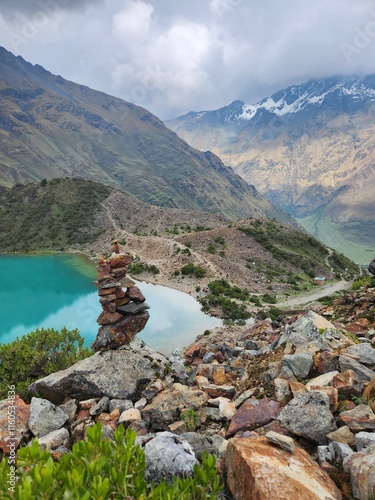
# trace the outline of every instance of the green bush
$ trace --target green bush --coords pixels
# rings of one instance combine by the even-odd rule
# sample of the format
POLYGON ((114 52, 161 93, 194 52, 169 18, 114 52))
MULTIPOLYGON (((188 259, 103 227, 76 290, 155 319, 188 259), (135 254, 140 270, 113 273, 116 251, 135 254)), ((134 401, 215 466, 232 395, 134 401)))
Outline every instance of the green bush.
POLYGON ((60 332, 53 329, 38 329, 8 344, 0 345, 0 378, 1 382, 0 393, 0 399, 5 397, 7 385, 15 385, 17 394, 26 401, 30 400, 27 390, 28 385, 38 379, 60 370, 68 368, 78 361, 87 357, 92 354, 91 349, 83 347, 84 341, 77 329, 68 330, 64 327, 60 332))
POLYGON ((196 278, 200 278, 204 277, 206 273, 204 269, 200 266, 196 266, 191 263, 187 264, 181 268, 181 274, 184 276, 192 275, 196 277, 196 278))
POLYGON ((72 448, 72 452, 63 455, 61 459, 54 462, 48 451, 42 451, 36 439, 31 445, 20 449, 17 453, 17 478, 19 479, 14 487, 14 493, 8 490, 9 472, 8 460, 4 458, 0 463, 0 489, 4 500, 12 499, 27 500, 46 499, 63 500, 72 499, 89 500, 122 499, 165 500, 200 500, 217 498, 222 488, 216 469, 216 458, 204 452, 202 459, 202 467, 195 465, 193 477, 174 478, 170 485, 163 480, 160 484, 147 485, 145 478, 145 454, 141 447, 135 445, 136 432, 129 430, 125 433, 124 427, 120 425, 114 434, 114 441, 103 438, 101 423, 97 424, 87 430, 87 440, 75 443, 72 448))
POLYGON ((356 291, 360 289, 364 286, 370 285, 371 283, 371 279, 370 275, 367 275, 353 282, 351 289, 354 291, 356 291))

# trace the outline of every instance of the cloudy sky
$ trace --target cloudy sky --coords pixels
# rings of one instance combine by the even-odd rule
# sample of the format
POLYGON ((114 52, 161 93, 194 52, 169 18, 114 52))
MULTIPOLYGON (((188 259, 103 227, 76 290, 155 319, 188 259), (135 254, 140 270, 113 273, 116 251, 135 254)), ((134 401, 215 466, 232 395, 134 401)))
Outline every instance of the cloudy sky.
POLYGON ((40 64, 53 73, 122 98, 145 107, 164 120, 192 110, 214 109, 228 104, 237 98, 251 104, 283 87, 311 79, 341 74, 345 75, 375 73, 375 0, 98 0, 0 0, 0 45, 31 62, 40 64))

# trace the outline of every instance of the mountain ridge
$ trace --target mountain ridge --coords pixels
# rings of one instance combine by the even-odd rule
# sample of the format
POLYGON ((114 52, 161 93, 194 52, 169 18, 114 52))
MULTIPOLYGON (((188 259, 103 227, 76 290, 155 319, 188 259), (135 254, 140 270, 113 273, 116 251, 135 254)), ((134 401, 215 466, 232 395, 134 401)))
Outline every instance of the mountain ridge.
POLYGON ((128 191, 140 199, 152 204, 222 212, 231 217, 267 216, 279 218, 292 224, 296 224, 293 220, 265 199, 212 153, 203 153, 191 147, 165 126, 163 122, 143 108, 54 75, 38 65, 33 65, 3 49, 0 49, 0 183, 7 186, 43 179, 58 177, 80 177, 102 182, 128 191))
POLYGON ((355 260, 367 262, 369 252, 375 252, 375 232, 373 191, 375 184, 375 124, 375 75, 365 77, 335 78, 320 81, 316 80, 282 90, 254 105, 247 105, 240 101, 235 101, 230 105, 211 112, 190 113, 166 123, 193 146, 204 150, 210 148, 248 182, 254 184, 259 191, 275 204, 293 215, 312 233, 330 246, 336 245, 331 233, 337 234, 350 252, 360 245, 360 253, 355 260))

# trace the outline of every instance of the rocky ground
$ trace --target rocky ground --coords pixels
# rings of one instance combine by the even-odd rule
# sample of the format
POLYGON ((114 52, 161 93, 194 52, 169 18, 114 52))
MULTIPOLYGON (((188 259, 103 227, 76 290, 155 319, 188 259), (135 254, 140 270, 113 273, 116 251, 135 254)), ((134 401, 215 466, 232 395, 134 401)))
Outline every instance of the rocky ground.
MULTIPOLYGON (((56 458, 69 451, 73 443, 84 438, 86 429, 98 421, 102 422, 105 435, 110 439, 119 424, 136 430, 139 443, 145 447, 148 469, 155 479, 164 475, 181 473, 176 464, 184 464, 183 473, 188 472, 205 449, 215 454, 226 488, 223 497, 241 499, 354 499, 367 500, 374 497, 375 483, 375 289, 368 286, 335 300, 329 305, 286 313, 273 321, 266 319, 251 325, 222 327, 200 337, 184 351, 175 352, 168 358, 153 351, 138 339, 117 349, 99 352, 67 369, 36 381, 29 389, 33 397, 29 406, 17 397, 17 441, 27 443, 35 437, 56 458), (164 450, 162 461, 156 450, 164 450)), ((7 404, 4 400, 0 405, 0 449, 6 453, 7 404)))

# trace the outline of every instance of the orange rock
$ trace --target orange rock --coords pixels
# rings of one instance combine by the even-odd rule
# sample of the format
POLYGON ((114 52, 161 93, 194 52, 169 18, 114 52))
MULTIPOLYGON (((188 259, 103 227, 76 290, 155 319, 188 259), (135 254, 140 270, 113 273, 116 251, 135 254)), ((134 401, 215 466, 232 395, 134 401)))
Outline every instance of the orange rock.
POLYGON ((269 443, 267 438, 257 436, 249 438, 233 438, 228 444, 226 459, 227 483, 233 495, 236 500, 269 500, 273 499, 284 500, 296 499, 301 500, 341 500, 342 495, 332 480, 310 457, 307 452, 299 448, 295 449, 293 454, 269 443))
POLYGON ((227 376, 225 370, 225 366, 221 366, 217 365, 215 368, 215 370, 213 376, 213 380, 214 384, 219 385, 223 385, 227 384, 228 381, 227 376))
POLYGON ((99 316, 97 320, 98 324, 101 325, 106 325, 113 324, 119 321, 124 317, 120 314, 116 312, 113 312, 103 311, 99 316))

